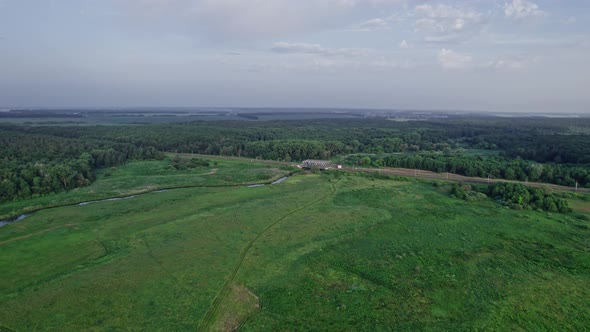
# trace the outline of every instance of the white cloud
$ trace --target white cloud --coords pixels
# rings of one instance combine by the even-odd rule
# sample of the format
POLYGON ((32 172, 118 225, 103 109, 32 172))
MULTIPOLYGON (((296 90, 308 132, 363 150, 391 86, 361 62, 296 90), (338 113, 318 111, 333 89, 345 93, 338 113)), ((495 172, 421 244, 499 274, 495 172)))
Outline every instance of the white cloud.
POLYGON ((488 67, 491 67, 497 69, 513 69, 511 70, 523 69, 540 60, 536 57, 531 57, 527 58, 521 57, 502 57, 488 63, 488 67))
POLYGON ((524 62, 507 59, 502 59, 495 61, 491 64, 494 68, 501 69, 521 69, 525 67, 525 63, 524 62))
POLYGON ((446 5, 438 5, 434 6, 429 4, 417 5, 414 11, 417 18, 414 26, 416 31, 423 31, 443 33, 461 31, 476 28, 480 26, 485 22, 483 14, 479 12, 467 9, 464 9, 446 5))
POLYGON ((436 35, 428 36, 424 37, 424 41, 428 43, 435 44, 453 44, 460 43, 464 37, 462 35, 455 33, 450 33, 452 34, 436 35))
POLYGON ((415 6, 413 13, 414 20, 414 30, 417 34, 422 35, 426 43, 457 43, 468 40, 479 34, 487 23, 487 16, 483 13, 472 9, 455 6, 422 4, 415 6))
POLYGON ((277 53, 294 54, 313 54, 327 56, 360 56, 368 54, 370 51, 366 49, 354 48, 326 48, 319 44, 303 43, 299 43, 277 42, 270 50, 277 53))
MULTIPOLYGON (((139 17, 140 21, 152 23, 148 25, 178 29, 179 26, 202 38, 216 40, 245 40, 268 39, 293 34, 332 28, 341 28, 350 25, 350 17, 355 16, 357 11, 363 8, 369 8, 387 6, 395 6, 405 2, 402 0, 249 0, 121 0, 120 4, 127 7, 128 12, 134 17, 139 17), (153 24, 153 20, 160 24, 153 24)), ((367 24, 380 24, 376 20, 367 24)))
POLYGON ((546 16, 546 12, 542 11, 537 4, 526 0, 514 0, 510 3, 505 3, 504 8, 505 17, 517 20, 524 20, 534 18, 538 18, 546 16))
POLYGON ((369 31, 386 30, 390 29, 389 25, 386 20, 379 18, 375 18, 366 21, 358 25, 355 30, 360 31, 369 31))
POLYGON ((570 17, 561 21, 563 22, 561 23, 568 25, 574 24, 577 23, 577 19, 574 17, 570 17))
POLYGON ((460 69, 468 67, 472 63, 473 59, 471 56, 459 53, 452 50, 443 48, 440 51, 438 55, 438 59, 443 68, 452 69, 460 69))
POLYGON ((399 48, 402 49, 407 49, 411 46, 406 42, 408 41, 404 40, 399 44, 399 48))
POLYGON ((317 57, 311 56, 303 58, 291 59, 285 62, 267 61, 261 61, 252 66, 242 69, 249 71, 291 72, 328 73, 336 74, 346 72, 357 71, 361 73, 375 72, 380 73, 387 70, 407 69, 412 67, 413 63, 407 62, 403 63, 399 63, 394 59, 384 56, 380 56, 373 58, 348 58, 326 57, 321 56, 317 57))

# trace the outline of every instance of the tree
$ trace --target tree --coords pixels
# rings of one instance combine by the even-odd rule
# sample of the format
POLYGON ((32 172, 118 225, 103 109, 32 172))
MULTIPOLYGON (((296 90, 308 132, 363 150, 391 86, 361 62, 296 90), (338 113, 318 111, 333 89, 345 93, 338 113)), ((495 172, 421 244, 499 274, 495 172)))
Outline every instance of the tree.
POLYGON ((73 178, 75 174, 72 174, 72 170, 70 166, 69 165, 65 165, 61 164, 63 165, 57 165, 53 170, 63 185, 63 189, 67 191, 69 181, 73 178))

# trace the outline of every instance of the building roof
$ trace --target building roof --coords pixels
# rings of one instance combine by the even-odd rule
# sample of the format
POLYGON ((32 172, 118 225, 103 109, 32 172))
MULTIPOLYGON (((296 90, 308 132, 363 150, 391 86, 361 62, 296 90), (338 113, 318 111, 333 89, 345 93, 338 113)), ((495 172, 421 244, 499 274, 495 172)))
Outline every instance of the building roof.
POLYGON ((330 161, 320 160, 315 160, 309 159, 303 161, 300 166, 303 168, 310 168, 317 167, 320 169, 328 169, 333 167, 333 166, 330 161))

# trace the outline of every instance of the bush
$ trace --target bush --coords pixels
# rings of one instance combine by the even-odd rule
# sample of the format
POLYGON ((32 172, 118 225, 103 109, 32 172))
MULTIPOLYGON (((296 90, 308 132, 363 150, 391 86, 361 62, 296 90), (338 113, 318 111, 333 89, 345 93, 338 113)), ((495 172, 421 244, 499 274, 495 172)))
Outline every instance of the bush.
POLYGON ((472 185, 465 185, 453 184, 450 192, 450 196, 469 201, 477 201, 486 199, 488 195, 494 197, 498 203, 517 210, 531 210, 535 209, 550 212, 566 213, 571 211, 566 200, 562 198, 557 194, 549 192, 541 188, 535 188, 516 183, 497 183, 487 186, 472 185))

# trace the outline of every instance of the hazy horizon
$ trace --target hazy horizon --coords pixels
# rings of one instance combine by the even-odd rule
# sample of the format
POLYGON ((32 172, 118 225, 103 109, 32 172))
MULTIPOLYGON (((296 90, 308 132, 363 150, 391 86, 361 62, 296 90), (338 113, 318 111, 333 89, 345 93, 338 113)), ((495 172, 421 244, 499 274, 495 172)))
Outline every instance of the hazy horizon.
POLYGON ((250 108, 329 108, 433 111, 559 113, 590 113, 590 63, 590 3, 583 1, 558 2, 547 0, 414 1, 410 0, 260 0, 256 1, 224 0, 176 0, 34 1, 0 0, 0 108, 250 108))

